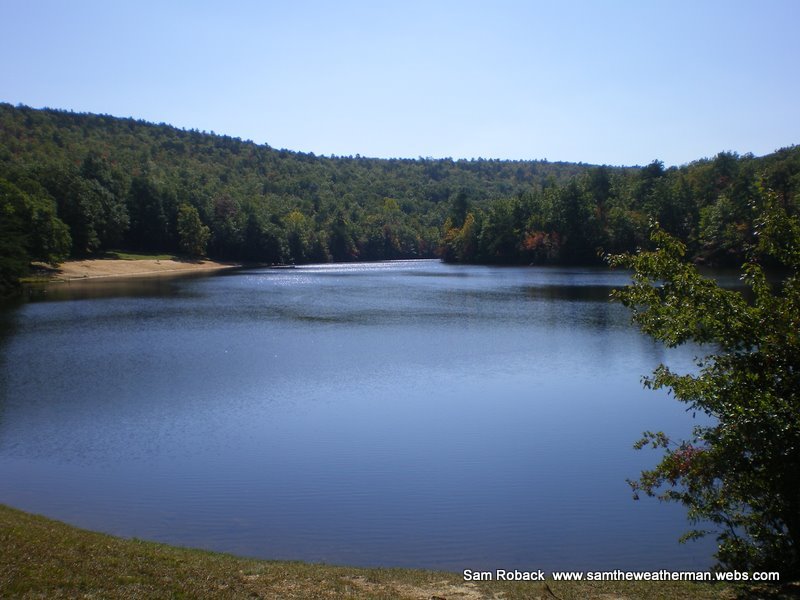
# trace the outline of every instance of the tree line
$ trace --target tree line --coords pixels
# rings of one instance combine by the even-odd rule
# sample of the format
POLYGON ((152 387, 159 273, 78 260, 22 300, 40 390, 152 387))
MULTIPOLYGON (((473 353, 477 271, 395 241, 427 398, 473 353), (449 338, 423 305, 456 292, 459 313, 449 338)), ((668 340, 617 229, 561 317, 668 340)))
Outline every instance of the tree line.
POLYGON ((647 227, 652 219, 687 243, 693 258, 713 265, 737 262, 752 238, 752 223, 761 187, 776 190, 790 208, 797 200, 800 149, 791 147, 762 158, 726 153, 668 170, 658 160, 644 167, 615 167, 544 161, 526 161, 328 157, 277 149, 237 138, 114 117, 0 104, 0 289, 9 290, 33 261, 56 263, 70 257, 94 257, 115 249, 159 253, 173 253, 244 262, 291 263, 440 257, 453 262, 513 264, 582 264, 599 262, 600 253, 629 251, 648 244, 647 227))
POLYGON ((727 152, 683 166, 666 169, 661 161, 655 161, 638 170, 623 170, 603 166, 593 167, 563 183, 551 182, 533 186, 516 196, 492 200, 481 206, 470 206, 465 200, 455 204, 444 227, 441 253, 445 260, 456 262, 512 264, 601 264, 604 256, 650 247, 649 230, 653 223, 686 244, 688 257, 696 263, 712 266, 739 266, 747 259, 749 250, 756 245, 755 224, 763 212, 765 191, 775 191, 782 206, 791 215, 797 214, 800 201, 800 147, 790 147, 761 158, 727 152))

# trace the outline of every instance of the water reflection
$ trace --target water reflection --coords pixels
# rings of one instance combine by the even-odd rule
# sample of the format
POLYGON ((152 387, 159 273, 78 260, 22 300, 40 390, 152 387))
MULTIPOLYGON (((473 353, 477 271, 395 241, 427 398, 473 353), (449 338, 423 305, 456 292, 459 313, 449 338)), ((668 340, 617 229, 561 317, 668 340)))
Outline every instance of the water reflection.
POLYGON ((210 277, 211 273, 186 272, 177 274, 157 275, 142 277, 104 277, 43 284, 29 284, 22 290, 23 302, 43 302, 135 297, 144 298, 159 298, 176 295, 185 289, 184 285, 188 280, 210 277))
POLYGON ((673 400, 641 389, 639 378, 663 360, 690 370, 693 351, 668 352, 631 329, 625 309, 606 300, 605 291, 626 281, 626 275, 592 270, 462 267, 422 261, 363 265, 328 265, 282 271, 247 270, 210 277, 156 282, 138 294, 86 292, 59 295, 59 302, 33 301, 1 316, 10 323, 0 357, 4 364, 0 398, 0 501, 93 529, 256 556, 369 565, 463 568, 704 568, 710 562, 710 545, 679 546, 675 540, 685 526, 681 508, 632 502, 625 481, 654 459, 630 450, 642 430, 658 428, 681 435, 694 423, 673 400))

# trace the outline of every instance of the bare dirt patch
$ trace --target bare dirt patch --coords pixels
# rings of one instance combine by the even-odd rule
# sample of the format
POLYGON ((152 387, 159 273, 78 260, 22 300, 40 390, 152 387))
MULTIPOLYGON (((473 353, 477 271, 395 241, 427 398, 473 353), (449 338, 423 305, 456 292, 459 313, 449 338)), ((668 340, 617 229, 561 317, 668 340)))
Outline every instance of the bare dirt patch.
POLYGON ((154 276, 179 273, 218 270, 232 268, 238 265, 207 260, 185 261, 170 259, 149 259, 133 260, 111 259, 91 259, 85 260, 66 261, 51 275, 54 279, 68 281, 109 277, 131 277, 154 276))
POLYGON ((393 597, 414 600, 503 600, 504 596, 503 592, 488 594, 478 589, 475 585, 470 583, 456 584, 446 580, 419 584, 403 582, 374 582, 363 576, 354 576, 345 579, 355 588, 370 594, 388 594, 393 597))

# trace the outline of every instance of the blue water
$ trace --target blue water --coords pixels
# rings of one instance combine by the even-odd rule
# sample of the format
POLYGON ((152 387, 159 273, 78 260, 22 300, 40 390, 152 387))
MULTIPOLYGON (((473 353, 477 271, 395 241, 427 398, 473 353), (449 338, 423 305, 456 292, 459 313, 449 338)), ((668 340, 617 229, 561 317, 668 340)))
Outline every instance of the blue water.
POLYGON ((367 264, 310 266, 289 270, 244 270, 204 277, 62 284, 0 313, 0 502, 94 530, 263 558, 444 569, 705 569, 712 563, 713 541, 678 545, 677 538, 687 527, 683 508, 646 499, 634 503, 625 481, 656 462, 657 453, 631 449, 646 428, 686 436, 697 422, 673 398, 643 389, 639 380, 662 361, 689 370, 697 348, 666 351, 631 327, 627 310, 608 301, 609 290, 627 283, 626 274, 589 269, 456 267, 430 260, 367 264))

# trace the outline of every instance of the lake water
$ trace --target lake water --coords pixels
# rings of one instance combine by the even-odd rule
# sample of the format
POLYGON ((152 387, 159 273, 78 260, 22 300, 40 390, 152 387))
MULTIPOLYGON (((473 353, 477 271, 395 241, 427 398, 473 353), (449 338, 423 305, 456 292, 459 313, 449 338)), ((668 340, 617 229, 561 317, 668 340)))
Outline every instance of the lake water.
POLYGON ((431 260, 310 266, 289 270, 240 270, 212 276, 62 284, 0 313, 0 502, 94 530, 257 557, 347 564, 462 569, 706 569, 712 562, 713 540, 679 545, 676 539, 687 527, 683 508, 649 499, 634 502, 625 479, 654 464, 658 453, 631 449, 644 429, 686 436, 697 421, 667 394, 644 390, 639 380, 662 361, 690 370, 696 349, 666 351, 631 327, 627 310, 608 301, 609 291, 628 282, 625 273, 586 269, 453 266, 431 260))

